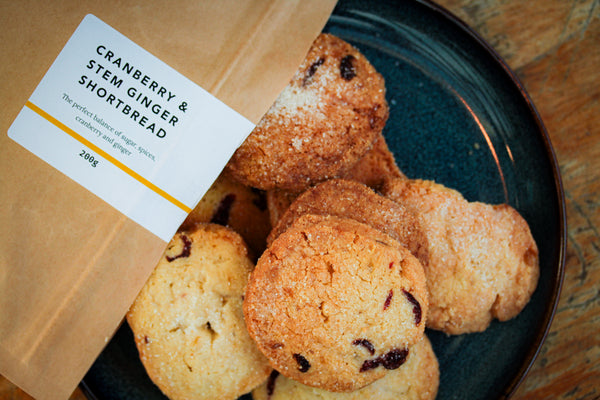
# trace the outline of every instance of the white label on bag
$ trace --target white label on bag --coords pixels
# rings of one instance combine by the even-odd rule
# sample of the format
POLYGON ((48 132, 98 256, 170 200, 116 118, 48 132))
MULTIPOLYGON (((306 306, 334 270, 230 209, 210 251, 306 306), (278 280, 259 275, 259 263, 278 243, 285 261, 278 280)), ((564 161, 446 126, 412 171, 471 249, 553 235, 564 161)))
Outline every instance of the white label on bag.
POLYGON ((9 129, 8 136, 110 204, 124 214, 166 241, 170 240, 177 228, 215 180, 233 153, 255 126, 250 121, 94 16, 87 15, 67 43, 9 129))

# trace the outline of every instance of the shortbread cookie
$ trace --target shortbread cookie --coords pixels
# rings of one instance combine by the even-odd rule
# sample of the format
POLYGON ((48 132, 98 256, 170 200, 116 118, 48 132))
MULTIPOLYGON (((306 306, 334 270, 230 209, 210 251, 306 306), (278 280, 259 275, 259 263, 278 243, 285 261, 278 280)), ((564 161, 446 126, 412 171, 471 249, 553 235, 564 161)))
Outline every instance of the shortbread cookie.
POLYGON ((271 229, 271 227, 267 205, 266 195, 263 191, 246 186, 237 181, 225 172, 219 176, 179 228, 180 232, 192 229, 196 223, 214 223, 230 227, 241 236, 248 245, 254 255, 258 257, 266 247, 266 238, 271 229))
POLYGON ((322 389, 307 386, 286 377, 274 370, 267 381, 252 391, 253 400, 370 400, 434 400, 437 394, 439 383, 439 363, 429 340, 426 336, 421 341, 410 348, 410 352, 405 363, 397 369, 389 372, 382 378, 365 387, 352 392, 343 393, 329 392, 322 389))
POLYGON ((375 190, 379 190, 386 180, 393 178, 406 178, 405 174, 398 167, 393 154, 390 150, 384 136, 380 133, 376 138, 372 148, 366 153, 352 169, 340 177, 346 179, 360 182, 375 190))
POLYGON ((539 275, 538 250, 527 223, 517 211, 508 205, 490 205, 479 202, 467 202, 459 192, 430 181, 397 179, 386 183, 384 193, 418 215, 429 244, 429 264, 425 267, 430 297, 430 311, 428 315, 427 327, 451 334, 458 334, 485 330, 494 318, 504 321, 514 317, 525 307, 536 287, 539 275))
POLYGON ((213 224, 197 225, 196 231, 175 234, 154 271, 135 301, 127 315, 127 320, 132 329, 141 360, 150 378, 170 400, 183 399, 234 399, 250 391, 265 380, 271 371, 269 364, 248 334, 245 326, 242 309, 242 299, 248 276, 254 265, 248 257, 245 244, 239 235, 228 228, 213 224))
POLYGON ((267 243, 271 242, 284 231, 299 217, 305 214, 332 215, 350 218, 369 225, 386 233, 397 240, 425 265, 428 259, 428 250, 427 239, 420 227, 417 217, 403 206, 377 193, 362 183, 341 179, 333 179, 319 184, 300 195, 288 208, 267 238, 267 243))
MULTIPOLYGON (((380 133, 376 138, 373 146, 354 166, 351 170, 341 176, 344 179, 360 182, 375 190, 379 190, 385 181, 392 178, 407 178, 398 167, 393 154, 389 149, 384 136, 380 133)), ((288 207, 303 191, 299 192, 281 189, 274 189, 267 191, 266 196, 270 222, 272 226, 275 226, 280 218, 288 207)))
POLYGON ((293 202, 303 191, 299 192, 281 189, 274 189, 266 191, 267 205, 271 226, 275 226, 285 212, 293 202))
POLYGON ((331 391, 353 391, 383 377, 388 370, 395 369, 404 363, 411 346, 422 340, 428 305, 425 277, 421 264, 412 254, 391 237, 365 224, 349 219, 330 216, 304 215, 274 240, 261 257, 249 280, 244 303, 244 312, 248 330, 273 367, 283 375, 307 385, 331 391))
POLYGON ((278 188, 298 191, 318 182, 347 172, 371 148, 376 137, 382 130, 388 117, 389 111, 385 96, 385 85, 382 77, 359 51, 348 43, 330 34, 321 34, 314 42, 300 67, 290 82, 242 145, 237 150, 226 167, 240 181, 250 186, 266 190, 278 188))

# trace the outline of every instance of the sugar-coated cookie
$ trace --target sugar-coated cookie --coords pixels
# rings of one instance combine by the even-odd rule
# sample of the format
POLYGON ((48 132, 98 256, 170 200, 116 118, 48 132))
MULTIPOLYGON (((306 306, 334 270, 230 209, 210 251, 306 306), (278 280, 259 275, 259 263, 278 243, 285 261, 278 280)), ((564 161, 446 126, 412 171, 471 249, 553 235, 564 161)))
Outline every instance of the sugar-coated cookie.
POLYGON ((228 226, 242 236, 255 257, 259 256, 266 247, 266 238, 271 229, 270 218, 267 203, 266 195, 263 191, 246 186, 236 180, 224 171, 219 176, 196 206, 181 225, 179 231, 185 231, 191 229, 198 223, 213 223, 228 226))
POLYGON ((365 387, 352 392, 329 392, 322 389, 307 386, 281 375, 278 371, 274 370, 267 381, 252 391, 253 400, 394 400, 434 400, 437 394, 439 383, 439 363, 429 340, 426 336, 421 341, 411 347, 405 364, 394 370, 390 371, 382 378, 365 387))
POLYGON ((485 330, 494 318, 504 321, 514 317, 525 307, 536 287, 539 275, 538 249, 527 223, 517 211, 508 205, 491 205, 478 202, 469 202, 458 192, 431 181, 395 179, 385 184, 384 194, 413 211, 419 218, 429 243, 429 264, 425 267, 429 292, 430 307, 427 323, 427 327, 451 334, 458 334, 485 330))
POLYGON ((242 310, 242 299, 249 274, 253 267, 246 250, 246 246, 240 236, 228 228, 214 224, 196 225, 195 231, 176 234, 150 277, 127 314, 127 320, 132 330, 140 358, 149 376, 169 399, 235 399, 251 390, 266 379, 271 370, 268 362, 247 333, 242 310))
POLYGON ((393 238, 374 228, 351 219, 329 216, 304 215, 270 244, 259 260, 249 280, 244 301, 244 313, 248 330, 273 367, 283 375, 307 385, 338 392, 355 390, 383 377, 387 371, 397 368, 404 363, 412 345, 420 341, 423 337, 428 305, 427 292, 423 268, 419 261, 393 238))
POLYGON ((376 137, 382 130, 387 120, 389 111, 385 96, 385 85, 382 77, 359 51, 348 43, 330 34, 321 34, 315 40, 303 62, 290 82, 242 145, 236 151, 226 167, 240 181, 250 186, 266 190, 277 188, 298 191, 325 179, 337 176, 348 171, 371 148, 376 137))
MULTIPOLYGON (((380 133, 376 138, 373 147, 346 173, 342 174, 341 178, 360 182, 375 190, 379 190, 383 184, 388 179, 406 177, 397 165, 393 154, 389 149, 385 137, 380 133)), ((273 189, 266 192, 267 206, 271 225, 275 226, 279 219, 292 202, 304 191, 293 191, 282 189, 273 189)))
POLYGON ((386 233, 397 240, 425 265, 428 259, 428 250, 427 239, 421 229, 417 217, 403 206, 377 193, 362 183, 341 179, 333 179, 321 183, 307 190, 291 204, 272 230, 267 239, 268 244, 284 231, 299 217, 306 214, 331 215, 350 218, 369 225, 386 233))

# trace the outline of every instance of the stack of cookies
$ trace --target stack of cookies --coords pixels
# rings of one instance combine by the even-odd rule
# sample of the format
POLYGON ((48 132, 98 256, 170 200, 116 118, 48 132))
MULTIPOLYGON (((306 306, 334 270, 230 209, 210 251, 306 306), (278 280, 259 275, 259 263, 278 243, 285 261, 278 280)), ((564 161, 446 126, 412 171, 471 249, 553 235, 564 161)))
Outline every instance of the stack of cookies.
POLYGON ((255 399, 435 399, 439 381, 439 365, 426 334, 426 327, 454 335, 485 330, 493 319, 504 321, 517 315, 526 305, 537 284, 539 272, 537 248, 525 220, 510 206, 468 202, 456 191, 430 181, 408 179, 397 166, 382 133, 388 114, 383 78, 357 49, 335 36, 323 34, 317 38, 296 74, 174 237, 127 316, 142 361, 153 382, 171 399, 233 399, 250 392, 255 399))

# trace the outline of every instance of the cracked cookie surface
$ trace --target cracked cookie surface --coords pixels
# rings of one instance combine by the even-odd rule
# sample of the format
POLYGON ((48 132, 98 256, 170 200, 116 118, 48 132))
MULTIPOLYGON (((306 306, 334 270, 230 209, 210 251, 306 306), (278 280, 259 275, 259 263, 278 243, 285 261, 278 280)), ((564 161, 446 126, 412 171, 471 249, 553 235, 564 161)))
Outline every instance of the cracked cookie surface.
POLYGON ((266 379, 271 370, 268 362, 247 333, 242 312, 242 299, 248 275, 254 266, 248 256, 246 246, 240 236, 228 228, 213 224, 198 224, 193 231, 177 233, 169 244, 163 256, 127 314, 127 320, 132 330, 141 361, 153 382, 171 399, 235 399, 251 390, 266 379))
POLYGON ((304 215, 296 220, 291 227, 276 238, 262 255, 249 279, 244 302, 244 313, 248 330, 273 367, 283 375, 307 385, 338 392, 355 390, 383 377, 387 371, 398 368, 405 360, 412 345, 422 340, 428 303, 423 267, 411 253, 391 237, 367 225, 350 219, 330 216, 304 215))

